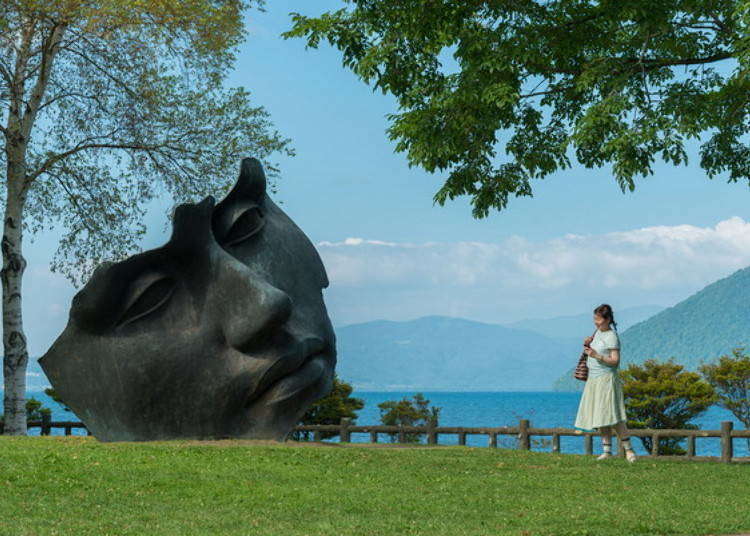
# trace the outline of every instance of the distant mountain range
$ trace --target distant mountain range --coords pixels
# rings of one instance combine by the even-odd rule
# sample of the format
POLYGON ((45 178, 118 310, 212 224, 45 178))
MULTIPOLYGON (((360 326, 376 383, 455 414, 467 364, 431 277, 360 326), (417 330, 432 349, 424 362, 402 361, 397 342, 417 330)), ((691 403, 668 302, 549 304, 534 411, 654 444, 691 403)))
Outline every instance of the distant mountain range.
MULTIPOLYGON (((750 266, 710 284, 685 300, 621 331, 621 368, 631 363, 641 363, 649 358, 664 360, 672 357, 687 370, 695 371, 702 362, 710 362, 725 354, 730 354, 734 347, 744 347, 750 353, 750 266)), ((581 390, 583 383, 572 378, 573 365, 554 384, 554 390, 581 390)))
MULTIPOLYGON (((400 390, 509 391, 550 390, 554 382, 580 355, 581 339, 593 329, 591 313, 581 315, 521 321, 509 326, 441 316, 428 316, 404 322, 380 320, 345 326, 337 328, 338 364, 338 376, 360 390, 385 391, 400 390)), ((621 326, 640 321, 661 308, 656 305, 622 310, 618 317, 621 326)))
MULTIPOLYGON (((593 334, 594 328, 592 320, 593 312, 593 307, 591 312, 577 315, 563 316, 546 319, 527 319, 503 325, 511 328, 535 331, 551 338, 568 339, 573 335, 576 340, 581 339, 586 335, 575 337, 581 333, 593 334)), ((656 305, 646 305, 613 311, 620 332, 635 324, 648 318, 665 309, 664 307, 656 305)))

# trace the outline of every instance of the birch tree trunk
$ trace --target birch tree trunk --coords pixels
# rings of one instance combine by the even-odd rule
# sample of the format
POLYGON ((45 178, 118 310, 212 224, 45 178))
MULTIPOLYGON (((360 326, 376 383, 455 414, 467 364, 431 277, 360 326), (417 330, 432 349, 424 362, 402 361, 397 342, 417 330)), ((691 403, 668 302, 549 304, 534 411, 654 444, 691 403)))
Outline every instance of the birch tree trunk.
POLYGON ((26 374, 28 359, 27 343, 23 328, 22 315, 22 277, 27 263, 22 254, 22 238, 24 207, 30 182, 27 171, 27 149, 38 111, 48 84, 54 59, 65 28, 64 24, 54 24, 41 40, 41 56, 36 80, 27 97, 25 83, 33 42, 38 29, 36 20, 30 18, 21 32, 13 79, 10 89, 11 97, 6 131, 7 185, 3 235, 1 244, 3 267, 0 271, 2 290, 4 401, 4 435, 27 435, 25 402, 26 374))
POLYGON ((3 345, 4 349, 3 369, 4 375, 4 435, 27 435, 25 406, 26 372, 28 357, 26 338, 23 331, 22 314, 22 277, 27 263, 22 254, 22 216, 25 197, 23 189, 24 166, 14 162, 16 169, 12 171, 9 158, 8 171, 8 184, 2 243, 3 268, 0 272, 2 288, 3 345))

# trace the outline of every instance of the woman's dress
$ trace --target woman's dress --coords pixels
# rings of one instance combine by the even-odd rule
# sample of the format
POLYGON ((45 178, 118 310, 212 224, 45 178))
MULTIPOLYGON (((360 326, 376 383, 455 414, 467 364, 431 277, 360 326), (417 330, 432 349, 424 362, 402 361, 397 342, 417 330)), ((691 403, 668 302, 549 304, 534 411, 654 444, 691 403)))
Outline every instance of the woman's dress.
MULTIPOLYGON (((623 392, 623 383, 618 374, 619 366, 611 366, 589 356, 586 361, 589 371, 580 401, 574 427, 587 431, 593 431, 598 428, 615 424, 627 420, 623 392)), ((609 357, 611 349, 620 349, 619 338, 616 331, 611 328, 605 331, 597 330, 590 346, 599 354, 609 357)))

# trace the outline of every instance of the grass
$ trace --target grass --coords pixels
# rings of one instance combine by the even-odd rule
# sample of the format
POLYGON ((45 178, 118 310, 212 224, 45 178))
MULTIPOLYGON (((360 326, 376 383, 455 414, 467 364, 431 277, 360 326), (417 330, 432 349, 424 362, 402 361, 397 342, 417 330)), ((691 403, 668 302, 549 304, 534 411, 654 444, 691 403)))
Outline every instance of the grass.
POLYGON ((282 444, 229 440, 213 442, 180 441, 103 443, 86 436, 0 437, 0 534, 5 535, 263 535, 518 535, 700 535, 750 532, 750 465, 641 459, 632 465, 620 457, 598 462, 591 456, 457 446, 420 447, 282 444))

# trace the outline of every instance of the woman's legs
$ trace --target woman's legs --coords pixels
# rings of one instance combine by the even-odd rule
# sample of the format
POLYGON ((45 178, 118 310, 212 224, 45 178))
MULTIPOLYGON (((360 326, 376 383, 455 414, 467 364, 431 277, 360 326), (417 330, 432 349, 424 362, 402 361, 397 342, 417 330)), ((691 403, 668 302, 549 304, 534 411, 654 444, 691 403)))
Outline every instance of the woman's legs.
POLYGON ((627 428, 626 421, 623 420, 615 424, 615 428, 619 442, 627 450, 633 450, 630 441, 629 432, 627 428))
POLYGON ((611 440, 612 430, 611 426, 603 426, 598 429, 601 435, 602 449, 602 455, 597 459, 602 459, 610 455, 611 455, 611 440))
MULTIPOLYGON (((614 427, 620 444, 625 450, 627 461, 635 461, 636 457, 630 442, 629 432, 626 425, 626 421, 624 420, 615 424, 614 427)), ((605 459, 611 455, 611 446, 612 426, 603 426, 598 429, 601 436, 603 454, 596 459, 605 459)))
POLYGON ((626 459, 630 462, 634 462, 636 460, 636 456, 630 442, 629 433, 626 425, 626 421, 623 420, 614 425, 618 435, 618 439, 620 443, 625 450, 626 455, 626 459))

